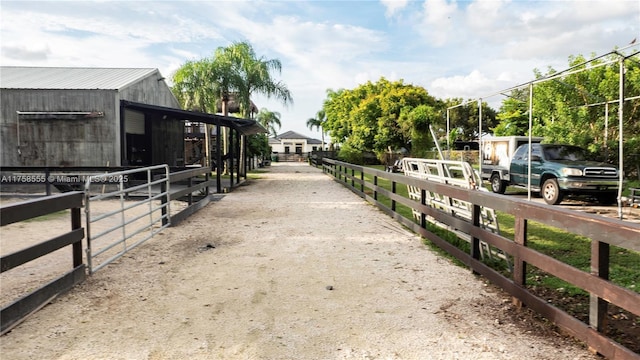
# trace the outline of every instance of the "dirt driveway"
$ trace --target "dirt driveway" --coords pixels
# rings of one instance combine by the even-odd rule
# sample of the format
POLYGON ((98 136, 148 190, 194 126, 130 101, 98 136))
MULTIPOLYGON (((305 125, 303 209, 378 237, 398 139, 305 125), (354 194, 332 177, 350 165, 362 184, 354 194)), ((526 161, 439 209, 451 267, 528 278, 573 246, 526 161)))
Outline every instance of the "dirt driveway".
POLYGON ((469 272, 434 254, 414 235, 318 170, 304 164, 275 163, 257 180, 253 180, 197 213, 177 227, 168 229, 121 259, 94 274, 86 282, 54 301, 0 339, 1 359, 484 359, 596 359, 585 348, 543 326, 532 326, 526 317, 515 318, 508 298, 469 272))

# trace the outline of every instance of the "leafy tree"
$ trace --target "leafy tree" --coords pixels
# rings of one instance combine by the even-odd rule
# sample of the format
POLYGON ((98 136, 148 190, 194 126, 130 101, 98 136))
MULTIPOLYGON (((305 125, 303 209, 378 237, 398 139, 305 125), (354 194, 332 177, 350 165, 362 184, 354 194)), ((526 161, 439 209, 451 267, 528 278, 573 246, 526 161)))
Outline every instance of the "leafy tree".
MULTIPOLYGON (((445 100, 446 108, 455 107, 449 110, 450 129, 454 133, 451 137, 455 136, 454 140, 469 141, 477 140, 479 137, 479 112, 477 100, 465 100, 458 98, 445 100), (465 104, 459 106, 459 104, 465 104)), ((498 123, 496 119, 496 111, 490 107, 486 102, 482 102, 482 123, 483 133, 493 129, 498 123)))
POLYGON ((216 76, 222 92, 223 98, 232 92, 237 95, 241 113, 246 119, 251 117, 251 96, 256 93, 262 94, 268 98, 274 98, 281 101, 285 105, 292 103, 293 99, 290 92, 284 83, 275 80, 272 75, 273 71, 280 74, 282 66, 279 59, 267 59, 263 56, 258 57, 251 45, 246 42, 237 42, 227 47, 219 47, 214 53, 212 73, 216 76))
POLYGON ((249 156, 257 156, 263 159, 267 157, 271 154, 271 147, 268 142, 268 138, 266 134, 255 134, 248 137, 247 151, 249 156))
POLYGON ((173 75, 173 84, 172 91, 183 107, 187 109, 203 112, 216 113, 216 101, 222 97, 222 86, 217 80, 218 76, 214 75, 213 66, 211 59, 204 59, 199 61, 188 61, 177 70, 173 75))
POLYGON ((403 132, 407 134, 411 141, 412 157, 426 157, 428 151, 430 151, 433 146, 436 139, 432 139, 429 127, 434 119, 441 117, 441 111, 437 108, 433 106, 423 105, 418 105, 418 106, 402 114, 398 122, 400 125, 403 132))
MULTIPOLYGON (((412 146, 411 139, 419 134, 428 134, 428 124, 436 122, 442 122, 442 104, 429 94, 424 88, 412 85, 404 84, 403 80, 392 82, 382 78, 377 83, 368 82, 352 90, 327 90, 327 96, 323 108, 326 114, 326 127, 334 143, 344 144, 350 153, 357 151, 362 152, 374 152, 380 159, 388 148, 397 149, 412 146), (422 105, 427 107, 420 110, 413 110, 422 105), (428 107, 433 108, 427 112, 428 107)), ((418 146, 426 146, 425 141, 417 141, 418 146)))
POLYGON ((502 105, 496 117, 497 124, 493 129, 493 134, 496 136, 523 136, 528 135, 529 123, 529 89, 516 89, 511 92, 509 97, 502 102, 502 105))
MULTIPOLYGON (((619 73, 619 54, 611 54, 603 57, 587 59, 581 55, 569 57, 569 71, 564 75, 550 68, 544 74, 538 70, 533 71, 537 79, 542 79, 554 76, 551 80, 541 81, 535 85, 533 95, 534 135, 544 136, 546 141, 568 143, 586 148, 594 154, 594 158, 601 158, 614 163, 618 162, 618 154, 620 129, 618 125, 619 73)), ((625 169, 628 174, 637 173, 640 166, 640 158, 637 154, 640 143, 640 99, 633 99, 624 102, 624 116, 623 120, 624 136, 625 169)), ((637 98, 640 94, 640 57, 636 54, 624 62, 626 70, 625 77, 625 98, 637 98)))

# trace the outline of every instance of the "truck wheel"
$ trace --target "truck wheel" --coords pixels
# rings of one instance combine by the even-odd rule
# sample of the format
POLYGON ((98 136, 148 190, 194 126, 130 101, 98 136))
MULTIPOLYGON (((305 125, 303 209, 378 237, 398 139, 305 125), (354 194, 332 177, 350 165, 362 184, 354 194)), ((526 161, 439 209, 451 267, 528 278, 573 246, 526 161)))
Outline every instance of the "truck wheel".
POLYGON ((562 201, 563 195, 561 192, 556 179, 554 178, 550 178, 545 181, 541 190, 541 194, 545 202, 550 205, 557 205, 562 201))
POLYGON ((504 194, 504 193, 506 189, 506 182, 501 179, 499 174, 495 173, 490 177, 491 188, 494 193, 504 194))

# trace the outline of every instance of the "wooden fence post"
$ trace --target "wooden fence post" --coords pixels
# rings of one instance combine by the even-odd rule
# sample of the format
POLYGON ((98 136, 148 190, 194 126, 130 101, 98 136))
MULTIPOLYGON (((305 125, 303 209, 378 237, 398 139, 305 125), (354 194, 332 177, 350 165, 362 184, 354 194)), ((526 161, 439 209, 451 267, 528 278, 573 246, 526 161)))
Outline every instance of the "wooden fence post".
MULTIPOLYGON (((610 244, 594 240, 591 241, 591 274, 595 275, 603 279, 608 280, 609 278, 609 264, 610 244)), ((593 294, 590 294, 590 300, 589 323, 591 327, 604 334, 606 334, 608 303, 607 301, 593 294)))
MULTIPOLYGON (((82 241, 77 241, 79 242, 73 243, 72 247, 73 267, 75 268, 83 264, 83 254, 82 241)), ((72 230, 74 230, 82 228, 81 207, 75 207, 71 209, 71 226, 72 230)))
MULTIPOLYGON (((521 247, 527 247, 527 231, 528 223, 526 219, 521 216, 516 216, 514 226, 514 242, 521 247)), ((514 255, 513 274, 513 281, 518 285, 522 287, 526 286, 526 262, 522 261, 518 255, 514 255)), ((513 296, 512 301, 516 307, 521 308, 523 304, 521 300, 513 296)))

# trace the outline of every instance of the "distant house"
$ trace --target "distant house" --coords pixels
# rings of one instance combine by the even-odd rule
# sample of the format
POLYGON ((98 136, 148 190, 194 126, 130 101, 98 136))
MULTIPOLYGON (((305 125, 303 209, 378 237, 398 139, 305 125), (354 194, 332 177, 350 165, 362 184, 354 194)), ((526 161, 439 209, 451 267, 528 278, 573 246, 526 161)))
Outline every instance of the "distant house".
POLYGON ((0 67, 0 137, 2 149, 0 157, 0 166, 46 166, 50 167, 67 166, 144 166, 162 164, 173 166, 185 166, 185 122, 205 123, 230 128, 239 136, 266 131, 253 120, 181 110, 179 103, 157 69, 147 68, 0 67))
POLYGON ((322 150, 322 141, 308 137, 292 131, 288 131, 281 134, 274 138, 269 138, 269 144, 272 148, 272 152, 275 154, 282 154, 286 155, 291 154, 305 155, 313 151, 322 150))

